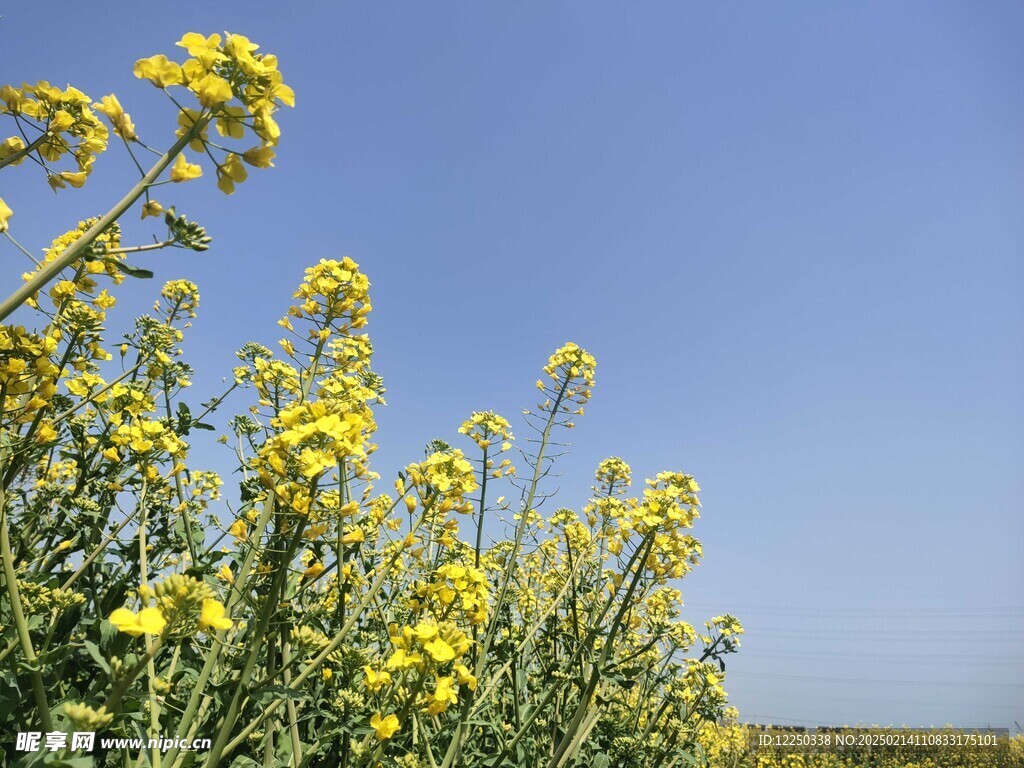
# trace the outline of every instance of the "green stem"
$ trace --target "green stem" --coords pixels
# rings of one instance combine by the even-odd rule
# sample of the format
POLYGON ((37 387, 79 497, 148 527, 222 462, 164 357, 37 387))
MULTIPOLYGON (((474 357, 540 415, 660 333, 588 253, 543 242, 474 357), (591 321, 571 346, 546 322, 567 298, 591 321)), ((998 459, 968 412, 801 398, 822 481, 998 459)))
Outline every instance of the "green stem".
MULTIPOLYGON (((185 710, 178 724, 177 738, 185 738, 189 732, 195 718, 211 675, 216 667, 223 646, 215 642, 210 648, 185 710)), ((243 585, 246 585, 258 550, 256 543, 248 551, 237 576, 234 587, 228 598, 226 606, 229 616, 234 605, 243 598, 243 585)), ((264 504, 263 510, 251 538, 254 543, 260 541, 276 507, 276 497, 271 495, 264 504)), ((180 750, 174 746, 165 757, 166 765, 175 766, 180 750)), ((187 756, 187 752, 181 754, 182 760, 187 756)))
POLYGON ((645 563, 653 548, 655 539, 652 532, 643 546, 637 548, 645 551, 636 563, 636 570, 620 607, 613 619, 600 659, 593 667, 586 687, 582 693, 574 715, 564 732, 562 739, 556 747, 550 763, 550 768, 559 768, 570 754, 569 750, 581 728, 601 679, 602 672, 607 663, 614 645, 614 641, 626 613, 630 609, 633 594, 639 584, 645 563))
POLYGON ((36 655, 33 648, 19 593, 8 531, 8 518, 6 508, 4 488, 0 486, 0 556, 2 560, 4 579, 13 617, 31 681, 36 705, 42 725, 48 732, 54 730, 41 673, 39 669, 36 655))
MULTIPOLYGON (((292 760, 294 768, 299 768, 302 761, 302 754, 301 741, 298 726, 297 712, 295 702, 289 697, 286 707, 292 744, 292 760)), ((282 645, 281 649, 282 655, 283 679, 286 686, 291 683, 291 672, 289 666, 291 662, 290 646, 288 640, 282 636, 282 645)))
MULTIPOLYGON (((493 760, 490 767, 498 766, 507 755, 511 754, 517 744, 528 732, 532 724, 542 713, 547 705, 561 689, 559 685, 550 685, 531 710, 524 723, 509 742, 502 749, 493 760)), ((559 670, 564 673, 573 667, 582 656, 584 650, 591 647, 594 640, 600 632, 604 618, 610 610, 618 593, 617 589, 607 600, 604 607, 586 636, 570 657, 565 661, 559 670)), ((647 547, 642 544, 637 547, 624 571, 629 573, 647 547)), ((633 583, 639 578, 640 571, 638 567, 633 583)))
MULTIPOLYGON (((154 686, 154 680, 156 676, 153 655, 153 641, 149 635, 145 635, 144 640, 148 661, 147 666, 148 678, 148 699, 150 707, 150 738, 159 738, 159 709, 154 686)), ((138 535, 139 539, 139 552, 140 582, 148 586, 148 562, 146 532, 147 522, 147 499, 148 483, 144 478, 140 495, 140 515, 138 535)), ((160 750, 154 746, 152 753, 152 762, 153 768, 161 768, 160 750)), ((143 601, 143 608, 147 607, 149 601, 147 597, 143 601)))
MULTIPOLYGON (((496 606, 503 606, 515 567, 517 557, 522 544, 543 470, 543 464, 552 429, 571 377, 566 374, 543 430, 529 490, 521 511, 522 516, 517 529, 513 546, 507 557, 506 565, 495 603, 496 606)), ((478 679, 481 678, 484 666, 499 623, 499 612, 495 611, 481 645, 475 673, 478 679)))
POLYGON ((255 669, 271 619, 277 609, 279 597, 283 590, 288 571, 289 564, 301 539, 304 525, 298 524, 286 548, 279 559, 273 583, 267 595, 256 627, 252 637, 247 637, 247 641, 250 645, 249 654, 238 678, 234 683, 236 687, 226 712, 218 726, 218 734, 206 762, 208 768, 218 766, 242 707, 243 700, 247 695, 249 682, 255 669))
MULTIPOLYGON (((308 662, 306 666, 287 687, 296 691, 307 678, 315 672, 323 663, 343 642, 362 614, 374 599, 391 573, 394 565, 405 550, 408 542, 408 538, 397 546, 386 564, 381 565, 380 572, 348 619, 328 645, 324 647, 318 655, 308 662)), ((248 735, 252 732, 284 703, 284 699, 275 699, 230 742, 223 750, 223 754, 228 754, 244 742, 248 735)), ((419 529, 430 514, 431 509, 428 505, 410 532, 410 537, 419 529)), ((207 767, 211 768, 216 763, 208 762, 207 767)))
POLYGON ((168 625, 149 648, 143 658, 128 673, 125 677, 121 679, 108 696, 103 705, 108 712, 112 712, 119 704, 121 699, 137 676, 149 666, 156 654, 162 647, 170 631, 170 625, 168 625))
POLYGON ((172 239, 167 241, 143 245, 128 247, 112 249, 106 251, 106 255, 124 254, 153 251, 174 245, 176 241, 172 239))
POLYGON ((480 507, 478 515, 475 549, 474 566, 478 569, 480 566, 485 506, 486 491, 488 476, 488 469, 487 465, 488 457, 488 450, 484 447, 482 461, 481 482, 480 507))

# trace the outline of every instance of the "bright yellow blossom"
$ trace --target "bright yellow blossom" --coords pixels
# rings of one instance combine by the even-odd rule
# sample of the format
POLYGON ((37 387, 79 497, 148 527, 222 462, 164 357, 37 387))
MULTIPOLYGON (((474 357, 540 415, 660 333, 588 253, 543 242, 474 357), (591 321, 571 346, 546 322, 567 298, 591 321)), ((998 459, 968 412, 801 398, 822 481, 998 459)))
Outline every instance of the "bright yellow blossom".
POLYGON ((231 100, 233 95, 230 83, 223 78, 213 73, 208 73, 198 80, 191 83, 189 87, 195 92, 200 104, 208 108, 212 108, 231 100))
POLYGON ((200 165, 188 162, 183 153, 179 154, 176 159, 172 167, 170 174, 171 181, 176 182, 180 182, 202 177, 202 169, 200 165))
POLYGON ((273 160, 275 156, 274 150, 270 147, 253 147, 242 154, 243 161, 252 166, 259 168, 273 167, 273 160))
POLYGON ((99 103, 93 104, 93 108, 107 117, 113 125, 115 134, 123 138, 127 141, 136 141, 137 137, 134 126, 129 115, 125 112, 116 95, 110 94, 103 97, 99 103))
POLYGON ((157 87, 164 88, 171 85, 178 85, 184 83, 184 77, 180 65, 170 60, 162 53, 145 59, 141 59, 136 62, 134 70, 136 77, 148 80, 157 87))
POLYGON ((400 723, 398 717, 392 713, 383 718, 379 713, 375 713, 371 718, 370 723, 375 732, 376 738, 380 741, 384 741, 389 739, 400 729, 400 723))
POLYGON ((143 609, 137 614, 126 608, 121 608, 114 610, 108 619, 119 631, 137 637, 143 634, 158 635, 163 631, 167 623, 160 609, 155 607, 148 607, 143 609))
POLYGON ((383 687, 391 684, 392 678, 389 672, 385 671, 378 672, 370 666, 364 666, 363 669, 365 675, 364 682, 366 688, 372 692, 377 692, 383 687))
POLYGON ((208 598, 203 600, 198 626, 198 631, 215 630, 225 630, 232 628, 232 621, 226 617, 226 607, 216 599, 208 598))
POLYGON ((239 519, 233 522, 228 531, 233 537, 242 542, 246 541, 248 538, 248 527, 246 521, 239 519))
POLYGON ((451 676, 436 678, 434 690, 426 699, 426 712, 430 715, 436 715, 445 711, 449 705, 457 702, 457 695, 453 683, 453 679, 451 676))

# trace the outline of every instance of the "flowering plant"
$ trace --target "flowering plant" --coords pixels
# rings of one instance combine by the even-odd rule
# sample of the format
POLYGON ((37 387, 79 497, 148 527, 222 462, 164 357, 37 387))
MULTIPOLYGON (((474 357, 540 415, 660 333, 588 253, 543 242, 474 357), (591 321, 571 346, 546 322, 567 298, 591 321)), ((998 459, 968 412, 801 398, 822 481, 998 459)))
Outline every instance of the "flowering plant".
MULTIPOLYGON (((631 468, 619 457, 599 463, 592 500, 579 512, 549 506, 544 486, 557 436, 582 415, 595 383, 596 360, 571 342, 551 355, 537 384, 541 402, 525 412, 528 441, 520 449, 509 420, 493 412, 473 412, 459 428, 461 448, 436 439, 382 491, 370 461, 384 386, 371 365, 369 280, 352 259, 325 259, 307 269, 284 318, 280 353, 251 342, 241 349, 227 387, 197 407, 188 394, 192 369, 183 359, 184 335, 200 304, 197 286, 185 279, 165 283, 154 306, 112 352, 104 338, 105 322, 124 278, 153 276, 127 261, 131 254, 161 248, 207 249, 206 229, 153 198, 158 185, 196 180, 211 163, 220 189, 230 195, 251 168, 270 167, 281 132, 273 115, 295 101, 272 56, 241 35, 189 35, 177 43, 190 56, 181 64, 160 54, 137 62, 134 74, 166 92, 177 110, 177 140, 165 153, 149 148, 114 94, 93 103, 81 91, 44 84, 0 87, 0 110, 22 133, 0 144, 0 167, 34 163, 54 189, 83 186, 113 131, 136 160, 141 178, 111 210, 57 238, 0 307, 0 337, 0 550, 2 561, 0 716, 5 732, 87 730, 146 738, 209 739, 208 750, 102 748, 89 758, 103 765, 455 766, 688 765, 702 753, 696 736, 724 709, 724 657, 738 648, 739 624, 731 615, 715 616, 700 631, 680 620, 681 594, 676 584, 703 556, 691 529, 699 515, 698 484, 690 475, 663 471, 631 496, 631 468), (214 427, 204 421, 231 396, 250 398, 220 440, 231 447, 240 480, 228 495, 217 473, 189 467, 190 444, 214 427), (118 221, 135 206, 167 227, 166 238, 151 245, 124 246, 118 221), (246 150, 222 145, 249 136, 257 142, 246 150), (137 158, 147 151, 157 158, 147 172, 137 158)), ((69 766, 82 757, 69 748, 37 757, 69 766)), ((0 230, 20 249, 9 230, 13 208, 0 199, 0 230)))

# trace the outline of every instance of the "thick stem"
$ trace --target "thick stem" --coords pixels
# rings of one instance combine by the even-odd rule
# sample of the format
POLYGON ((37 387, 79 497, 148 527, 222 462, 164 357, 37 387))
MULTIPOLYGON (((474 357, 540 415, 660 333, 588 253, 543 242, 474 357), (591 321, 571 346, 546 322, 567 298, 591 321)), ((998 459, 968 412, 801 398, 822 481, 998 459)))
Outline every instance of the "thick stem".
MULTIPOLYGON (((159 709, 154 682, 156 676, 153 655, 154 646, 151 637, 147 634, 144 639, 148 662, 147 666, 148 680, 148 698, 150 709, 150 739, 159 738, 159 709)), ((143 480, 140 498, 140 517, 138 535, 139 543, 140 582, 148 586, 148 559, 146 533, 147 529, 147 498, 148 485, 147 481, 143 480)), ((161 754, 159 749, 154 746, 151 756, 153 768, 161 768, 161 754)), ((147 607, 149 599, 143 598, 143 608, 147 607)))
MULTIPOLYGON (((292 760, 294 768, 299 768, 302 761, 302 750, 298 724, 297 712, 295 703, 290 697, 286 705, 291 738, 292 760)), ((291 672, 289 666, 291 662, 290 646, 287 638, 282 638, 282 657, 283 679, 286 686, 291 683, 291 672)))
POLYGON ((12 616, 16 625, 18 637, 32 684, 33 694, 40 719, 46 731, 53 731, 53 726, 42 677, 38 667, 37 658, 33 648, 19 593, 8 531, 8 519, 6 511, 4 488, 0 487, 0 555, 2 559, 3 573, 7 594, 11 604, 12 616))

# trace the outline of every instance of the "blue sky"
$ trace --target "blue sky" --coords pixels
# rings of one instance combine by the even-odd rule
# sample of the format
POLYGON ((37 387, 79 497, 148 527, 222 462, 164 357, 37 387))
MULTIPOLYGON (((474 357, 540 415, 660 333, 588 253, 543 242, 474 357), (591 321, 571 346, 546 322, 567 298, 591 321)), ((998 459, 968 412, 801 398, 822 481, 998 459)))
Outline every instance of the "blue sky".
MULTIPOLYGON (((586 346, 599 360, 596 395, 562 467, 561 504, 582 505, 598 459, 621 454, 642 478, 665 468, 693 472, 705 490, 699 527, 707 560, 683 585, 690 621, 731 610, 748 626, 744 651, 729 668, 728 687, 744 718, 760 722, 1002 725, 1024 720, 1024 302, 1024 47, 1024 6, 1016 2, 704 3, 182 3, 175 7, 110 2, 85 14, 80 5, 53 1, 45 44, 37 32, 39 9, 8 6, 0 19, 0 81, 69 81, 96 98, 114 90, 151 146, 169 146, 175 113, 156 91, 130 74, 134 59, 165 51, 186 31, 235 30, 277 53, 299 104, 280 118, 283 134, 276 169, 256 173, 229 199, 215 190, 212 175, 157 196, 206 225, 216 240, 208 254, 172 253, 137 260, 163 279, 188 277, 199 282, 204 302, 186 349, 198 369, 195 402, 212 393, 232 351, 251 338, 269 343, 303 267, 322 257, 353 256, 372 278, 374 307, 370 328, 390 402, 380 413, 378 469, 389 476, 434 437, 450 438, 471 409, 493 408, 512 417, 533 401, 532 383, 550 351, 569 338, 586 346)), ((11 232, 34 250, 87 215, 106 210, 133 178, 122 152, 101 157, 86 189, 53 195, 27 165, 2 176, 0 192, 16 211, 11 232)), ((120 306, 124 318, 150 304, 160 283, 133 283, 120 306)), ((9 287, 24 268, 15 250, 2 247, 0 280, 9 287)))

